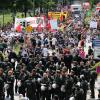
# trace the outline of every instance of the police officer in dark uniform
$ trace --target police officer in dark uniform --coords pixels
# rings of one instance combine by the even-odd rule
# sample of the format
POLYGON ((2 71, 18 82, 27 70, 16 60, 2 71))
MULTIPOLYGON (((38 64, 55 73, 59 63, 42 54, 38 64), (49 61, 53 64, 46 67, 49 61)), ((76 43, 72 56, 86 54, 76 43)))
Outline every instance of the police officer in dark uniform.
POLYGON ((29 78, 25 81, 26 93, 26 94, 29 99, 30 100, 36 100, 36 82, 32 77, 32 75, 29 75, 29 78))
POLYGON ((41 82, 41 75, 34 69, 33 68, 31 73, 32 77, 32 80, 34 80, 36 84, 36 99, 39 100, 40 99, 41 89, 40 90, 41 85, 40 80, 41 82))
POLYGON ((51 97, 49 95, 49 91, 48 91, 50 80, 47 75, 47 73, 43 73, 43 77, 41 81, 41 100, 46 100, 44 99, 49 100, 51 100, 51 97))
POLYGON ((88 87, 88 82, 85 80, 84 75, 83 75, 80 80, 81 82, 80 83, 80 87, 83 89, 84 93, 83 92, 84 98, 83 96, 84 99, 82 100, 86 100, 88 87))
POLYGON ((54 77, 53 83, 52 88, 53 86, 53 96, 55 95, 59 95, 58 96, 60 100, 61 88, 61 77, 60 79, 61 74, 60 70, 56 70, 54 77))
POLYGON ((19 89, 19 94, 23 94, 21 95, 25 96, 25 81, 26 81, 28 76, 26 72, 25 73, 25 69, 21 69, 20 72, 18 79, 18 82, 20 82, 20 85, 18 85, 19 89))
POLYGON ((77 84, 75 92, 75 100, 81 100, 79 99, 84 100, 84 94, 83 96, 84 92, 82 88, 80 88, 77 84))
POLYGON ((73 61, 72 65, 73 63, 72 70, 73 72, 74 70, 74 74, 78 76, 79 75, 79 71, 78 62, 77 61, 73 61))
POLYGON ((19 64, 16 68, 15 72, 14 70, 15 80, 15 93, 19 92, 18 91, 18 88, 17 83, 20 72, 20 69, 19 64))
POLYGON ((3 70, 4 69, 0 68, 0 100, 4 100, 4 86, 5 78, 3 74, 3 70))
POLYGON ((9 70, 7 74, 6 81, 7 85, 8 83, 7 93, 7 97, 11 96, 11 100, 14 100, 14 89, 13 91, 14 83, 14 79, 13 70, 9 70))
POLYGON ((97 75, 95 71, 92 71, 90 75, 90 86, 91 94, 91 98, 95 98, 94 87, 95 89, 95 81, 97 77, 97 75))
POLYGON ((74 81, 70 74, 69 73, 66 77, 66 100, 68 100, 70 97, 72 93, 72 89, 74 81))
POLYGON ((16 53, 11 50, 9 53, 8 58, 10 62, 11 60, 12 59, 17 59, 17 57, 16 53))
POLYGON ((52 92, 52 88, 53 78, 53 74, 51 70, 49 69, 47 69, 46 72, 48 77, 50 81, 48 87, 48 94, 49 98, 51 98, 52 92))
POLYGON ((86 66, 82 69, 81 74, 83 74, 86 81, 89 82, 90 78, 90 71, 88 66, 86 66))
POLYGON ((65 90, 66 82, 66 73, 64 72, 67 72, 63 70, 61 74, 61 91, 60 100, 64 100, 66 97, 66 88, 65 90))

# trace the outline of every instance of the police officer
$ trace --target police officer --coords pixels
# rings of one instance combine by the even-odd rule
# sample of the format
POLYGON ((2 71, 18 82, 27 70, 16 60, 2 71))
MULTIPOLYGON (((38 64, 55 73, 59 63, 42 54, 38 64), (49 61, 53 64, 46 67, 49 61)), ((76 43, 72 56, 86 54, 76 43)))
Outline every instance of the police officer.
POLYGON ((3 70, 4 69, 0 68, 0 100, 4 100, 4 85, 5 79, 3 74, 3 70))
POLYGON ((61 88, 61 80, 60 75, 61 77, 61 71, 60 70, 56 70, 53 81, 53 86, 52 84, 53 90, 53 96, 55 95, 59 95, 58 96, 60 100, 61 88))
POLYGON ((82 88, 81 88, 77 85, 76 84, 75 96, 75 100, 81 100, 79 99, 84 100, 84 94, 83 96, 84 92, 82 88))
POLYGON ((85 80, 88 82, 89 82, 90 78, 90 71, 88 66, 86 66, 82 69, 81 74, 84 75, 85 80))
POLYGON ((18 83, 21 83, 19 84, 18 84, 19 90, 19 94, 22 94, 25 98, 25 82, 27 79, 27 72, 26 74, 25 69, 21 69, 20 72, 19 76, 18 77, 18 83))
POLYGON ((66 79, 66 100, 70 98, 72 92, 72 88, 74 83, 74 81, 70 74, 67 74, 66 79))
POLYGON ((33 68, 31 73, 32 77, 32 80, 34 80, 36 84, 36 99, 39 100, 40 98, 41 91, 40 86, 41 88, 41 82, 40 84, 41 80, 41 75, 34 69, 33 68))
POLYGON ((59 97, 56 95, 54 95, 53 100, 59 100, 59 97))
POLYGON ((85 80, 84 75, 82 76, 80 82, 81 80, 80 85, 80 86, 83 90, 85 92, 83 93, 84 97, 83 96, 84 99, 82 100, 86 100, 87 93, 88 87, 88 82, 85 80))
POLYGON ((7 97, 11 96, 11 100, 14 100, 14 89, 13 91, 14 83, 14 79, 13 70, 9 70, 7 74, 6 83, 8 84, 7 93, 7 97))
POLYGON ((32 75, 29 75, 29 78, 25 81, 26 93, 26 94, 29 99, 30 100, 36 100, 36 82, 32 77, 32 75))
POLYGON ((90 75, 90 86, 91 94, 91 98, 95 98, 94 88, 95 86, 95 81, 97 77, 97 75, 95 71, 92 71, 90 75))
POLYGON ((19 92, 18 91, 18 88, 17 83, 20 72, 20 67, 19 63, 16 67, 16 70, 14 71, 15 79, 15 93, 19 92))
POLYGON ((43 77, 41 81, 41 100, 46 100, 44 99, 49 100, 51 100, 49 94, 48 89, 50 81, 50 80, 47 75, 47 73, 43 73, 43 77))
POLYGON ((66 75, 67 71, 66 73, 67 70, 65 70, 66 67, 62 69, 61 76, 61 95, 60 100, 64 100, 66 97, 66 75))

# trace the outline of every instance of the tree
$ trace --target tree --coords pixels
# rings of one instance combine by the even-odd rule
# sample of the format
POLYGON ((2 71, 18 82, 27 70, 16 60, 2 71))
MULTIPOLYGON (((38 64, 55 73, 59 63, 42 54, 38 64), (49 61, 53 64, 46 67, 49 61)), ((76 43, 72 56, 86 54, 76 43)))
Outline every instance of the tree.
POLYGON ((95 2, 95 0, 89 0, 91 7, 92 9, 95 2))
POLYGON ((54 8, 55 4, 55 2, 51 0, 42 0, 43 2, 43 8, 46 8, 47 13, 49 11, 47 10, 54 8))
POLYGON ((7 9, 11 6, 12 2, 11 0, 0 0, 0 9, 7 9))
POLYGON ((26 18, 27 12, 28 10, 33 8, 33 0, 24 0, 26 1, 21 0, 17 0, 16 5, 17 10, 25 12, 24 13, 26 18))

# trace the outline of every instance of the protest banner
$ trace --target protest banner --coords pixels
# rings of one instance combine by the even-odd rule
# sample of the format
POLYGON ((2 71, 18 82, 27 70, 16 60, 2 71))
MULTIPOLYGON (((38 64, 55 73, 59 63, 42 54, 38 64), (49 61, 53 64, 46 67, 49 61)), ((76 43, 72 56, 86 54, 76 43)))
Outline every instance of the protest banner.
POLYGON ((92 43, 94 50, 94 59, 100 59, 100 40, 98 39, 96 39, 92 41, 92 43))
POLYGON ((32 29, 33 28, 37 28, 40 24, 41 29, 42 28, 46 26, 45 25, 44 17, 28 17, 24 18, 15 18, 15 26, 14 27, 16 31, 16 28, 20 25, 22 29, 26 29, 28 26, 32 27, 32 28, 29 28, 28 27, 28 31, 31 31, 32 29))
POLYGON ((15 18, 15 23, 14 27, 15 31, 17 28, 19 31, 19 25, 21 29, 26 26, 25 23, 25 18, 15 18))
POLYGON ((34 29, 34 27, 37 28, 39 24, 40 25, 41 23, 41 27, 45 27, 44 17, 28 17, 24 20, 26 20, 27 24, 28 25, 33 27, 34 29))
POLYGON ((50 20, 51 29, 58 29, 57 20, 50 20))
POLYGON ((97 22, 95 21, 90 21, 90 28, 97 28, 97 22))
POLYGON ((67 11, 65 12, 48 12, 48 18, 51 19, 63 19, 64 16, 65 20, 68 16, 68 12, 67 11))

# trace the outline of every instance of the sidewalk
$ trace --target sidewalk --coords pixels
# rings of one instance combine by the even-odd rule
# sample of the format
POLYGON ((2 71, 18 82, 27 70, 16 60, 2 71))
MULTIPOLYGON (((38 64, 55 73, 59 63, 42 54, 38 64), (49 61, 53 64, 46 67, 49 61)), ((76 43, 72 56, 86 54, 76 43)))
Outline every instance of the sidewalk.
POLYGON ((93 98, 90 98, 90 90, 88 90, 87 96, 87 100, 99 100, 98 97, 98 88, 100 88, 100 76, 99 76, 96 81, 95 84, 95 98, 91 99, 93 98))

